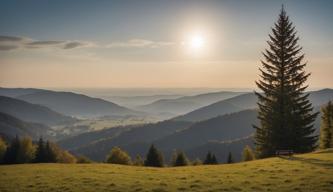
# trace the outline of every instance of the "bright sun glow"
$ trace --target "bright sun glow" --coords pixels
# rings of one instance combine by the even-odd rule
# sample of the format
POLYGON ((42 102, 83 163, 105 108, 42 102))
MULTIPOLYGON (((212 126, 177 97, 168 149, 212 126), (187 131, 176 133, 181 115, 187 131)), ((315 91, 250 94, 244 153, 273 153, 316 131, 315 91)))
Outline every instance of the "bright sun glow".
POLYGON ((193 30, 195 31, 185 33, 184 36, 184 41, 181 42, 181 44, 187 54, 191 57, 202 57, 207 55, 207 52, 209 52, 208 41, 208 36, 206 32, 201 31, 197 31, 193 30))
POLYGON ((201 49, 203 47, 204 43, 204 38, 200 35, 195 35, 191 37, 189 42, 189 46, 193 49, 201 49))

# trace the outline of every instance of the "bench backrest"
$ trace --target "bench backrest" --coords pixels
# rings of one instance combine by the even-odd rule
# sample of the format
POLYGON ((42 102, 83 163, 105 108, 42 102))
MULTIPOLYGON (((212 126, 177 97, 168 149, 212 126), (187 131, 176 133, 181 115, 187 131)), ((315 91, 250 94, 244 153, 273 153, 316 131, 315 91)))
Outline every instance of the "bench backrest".
POLYGON ((292 155, 293 154, 293 150, 277 150, 276 153, 276 155, 292 155))

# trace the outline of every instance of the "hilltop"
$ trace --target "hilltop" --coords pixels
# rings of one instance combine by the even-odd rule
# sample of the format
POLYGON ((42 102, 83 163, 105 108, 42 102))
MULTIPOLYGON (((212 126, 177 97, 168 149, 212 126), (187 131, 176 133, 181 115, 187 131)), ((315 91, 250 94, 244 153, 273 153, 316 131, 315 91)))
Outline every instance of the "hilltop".
POLYGON ((87 191, 151 191, 155 192, 174 191, 209 191, 213 192, 222 191, 332 191, 333 187, 332 174, 333 176, 333 149, 326 151, 295 156, 290 159, 284 158, 271 158, 242 163, 218 165, 195 166, 174 168, 154 168, 114 165, 110 164, 38 164, 20 165, 0 166, 0 191, 78 191, 82 192, 87 191))

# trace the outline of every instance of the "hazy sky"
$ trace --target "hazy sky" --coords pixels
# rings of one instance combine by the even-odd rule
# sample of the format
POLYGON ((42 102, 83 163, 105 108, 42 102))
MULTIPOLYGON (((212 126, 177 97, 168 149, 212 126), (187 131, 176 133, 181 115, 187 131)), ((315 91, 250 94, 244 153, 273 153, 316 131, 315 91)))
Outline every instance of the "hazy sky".
POLYGON ((1 0, 0 5, 0 86, 9 87, 193 87, 250 88, 254 87, 254 82, 258 77, 258 68, 262 57, 261 53, 266 47, 266 41, 271 28, 276 20, 282 4, 285 4, 287 13, 296 26, 308 63, 306 70, 312 74, 308 82, 312 88, 333 87, 333 1, 307 0, 257 0, 228 1, 160 0, 105 1, 45 0, 1 0))

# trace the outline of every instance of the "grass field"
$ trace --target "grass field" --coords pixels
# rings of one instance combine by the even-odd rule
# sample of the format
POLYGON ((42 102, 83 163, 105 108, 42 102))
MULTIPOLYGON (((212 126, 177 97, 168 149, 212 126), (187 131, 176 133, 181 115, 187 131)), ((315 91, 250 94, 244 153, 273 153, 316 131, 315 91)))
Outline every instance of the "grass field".
POLYGON ((302 191, 333 191, 333 150, 321 152, 295 156, 291 159, 279 158, 272 158, 244 163, 240 163, 228 165, 194 166, 175 168, 152 168, 103 164, 33 164, 0 166, 0 192, 29 191, 59 191, 63 192, 68 191, 86 192, 103 191, 136 192, 147 191, 157 192, 170 191, 201 191, 205 192, 214 191, 302 191))

